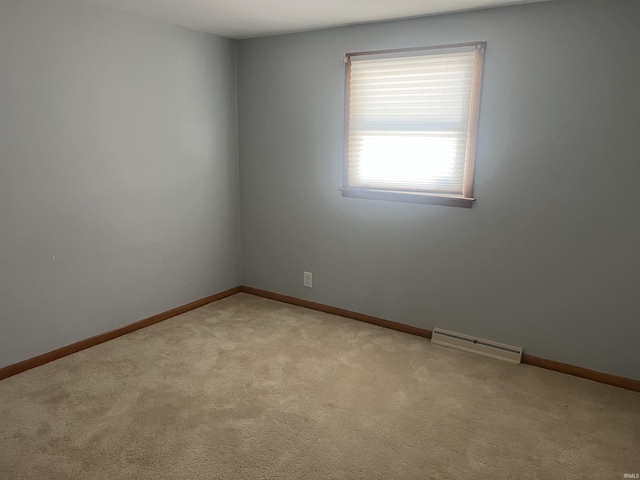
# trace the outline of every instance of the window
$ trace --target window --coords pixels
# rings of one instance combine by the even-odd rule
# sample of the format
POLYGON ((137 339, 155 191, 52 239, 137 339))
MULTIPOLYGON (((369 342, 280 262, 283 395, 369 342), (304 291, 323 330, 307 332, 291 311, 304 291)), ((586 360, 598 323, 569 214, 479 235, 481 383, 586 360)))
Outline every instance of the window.
POLYGON ((348 53, 346 57, 345 158, 343 196, 471 207, 473 200, 473 173, 483 61, 485 42, 371 52, 348 53))

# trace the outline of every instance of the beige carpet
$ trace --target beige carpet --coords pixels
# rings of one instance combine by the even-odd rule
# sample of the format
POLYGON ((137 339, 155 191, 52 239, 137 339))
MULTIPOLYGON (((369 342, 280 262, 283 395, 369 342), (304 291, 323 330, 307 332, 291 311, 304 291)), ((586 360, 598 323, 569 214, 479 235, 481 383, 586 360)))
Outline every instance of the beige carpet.
POLYGON ((0 477, 4 480, 33 479, 450 479, 622 479, 624 473, 640 473, 640 394, 525 365, 515 366, 430 344, 429 340, 244 294, 239 294, 197 310, 0 382, 0 477))

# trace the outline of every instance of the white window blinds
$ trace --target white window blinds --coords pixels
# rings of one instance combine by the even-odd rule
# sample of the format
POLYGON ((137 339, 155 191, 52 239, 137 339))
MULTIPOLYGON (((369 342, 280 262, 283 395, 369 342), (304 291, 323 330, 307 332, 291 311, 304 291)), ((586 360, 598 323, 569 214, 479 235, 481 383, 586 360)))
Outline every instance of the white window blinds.
POLYGON ((479 98, 481 58, 485 44, 479 43, 462 46, 396 51, 388 53, 348 54, 348 103, 347 107, 348 135, 346 176, 348 181, 346 187, 441 194, 470 197, 477 109, 479 98))

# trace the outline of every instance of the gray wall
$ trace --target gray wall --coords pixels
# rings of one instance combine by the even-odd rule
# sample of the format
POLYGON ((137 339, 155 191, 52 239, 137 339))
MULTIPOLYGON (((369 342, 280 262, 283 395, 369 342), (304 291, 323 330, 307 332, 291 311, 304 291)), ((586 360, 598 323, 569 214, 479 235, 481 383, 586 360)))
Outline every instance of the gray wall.
POLYGON ((640 335, 640 218, 637 201, 640 172, 640 64, 638 60, 640 1, 560 1, 241 41, 238 51, 240 165, 244 284, 426 328, 437 326, 525 347, 530 354, 632 378, 640 378, 638 342, 640 335), (450 43, 487 40, 475 187, 477 204, 471 209, 341 198, 344 65, 339 61, 346 52, 450 43), (314 273, 314 289, 302 288, 302 270, 314 273))
POLYGON ((114 10, 63 0, 0 0, 0 366, 10 364, 240 284, 240 268, 235 58, 235 41, 147 20, 114 10))
POLYGON ((640 4, 634 1, 555 2, 250 40, 239 42, 238 76, 241 156, 242 273, 240 269, 235 57, 235 42, 72 0, 0 0, 0 366, 10 364, 242 283, 427 328, 438 326, 524 346, 528 353, 628 377, 640 378, 637 343, 640 333, 640 228, 635 204, 640 167, 640 95, 637 89, 640 4), (339 61, 345 52, 476 40, 488 40, 475 189, 478 202, 470 209, 341 198, 344 65, 339 61), (314 289, 302 288, 302 270, 314 272, 314 289))

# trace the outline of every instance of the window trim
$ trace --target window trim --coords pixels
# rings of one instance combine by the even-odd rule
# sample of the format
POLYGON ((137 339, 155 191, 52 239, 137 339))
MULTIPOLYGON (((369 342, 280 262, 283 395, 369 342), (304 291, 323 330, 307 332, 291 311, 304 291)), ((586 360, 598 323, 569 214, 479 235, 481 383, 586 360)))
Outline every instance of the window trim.
POLYGON ((346 53, 344 128, 343 177, 342 196, 346 197, 452 206, 470 208, 475 200, 473 196, 473 183, 475 168, 475 160, 479 121, 480 102, 486 42, 482 41, 417 47, 346 53), (349 186, 349 145, 351 70, 351 57, 369 55, 389 55, 432 50, 456 48, 462 47, 476 47, 477 53, 474 69, 474 76, 472 87, 469 127, 465 163, 465 174, 463 180, 463 195, 457 195, 437 193, 396 190, 374 189, 349 186))

